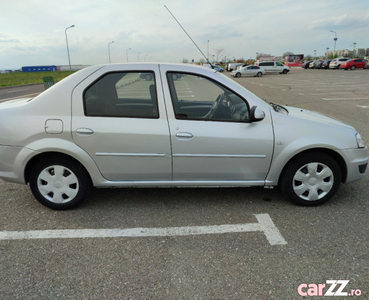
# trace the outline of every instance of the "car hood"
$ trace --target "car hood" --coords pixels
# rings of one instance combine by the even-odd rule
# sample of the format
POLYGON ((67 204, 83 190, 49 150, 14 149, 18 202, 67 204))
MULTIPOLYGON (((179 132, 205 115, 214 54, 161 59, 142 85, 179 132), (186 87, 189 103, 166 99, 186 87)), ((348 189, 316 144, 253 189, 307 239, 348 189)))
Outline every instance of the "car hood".
POLYGON ((317 122, 339 126, 349 128, 354 130, 355 129, 351 126, 341 121, 325 115, 316 112, 294 107, 292 107, 286 106, 287 110, 289 111, 289 115, 298 118, 317 122))

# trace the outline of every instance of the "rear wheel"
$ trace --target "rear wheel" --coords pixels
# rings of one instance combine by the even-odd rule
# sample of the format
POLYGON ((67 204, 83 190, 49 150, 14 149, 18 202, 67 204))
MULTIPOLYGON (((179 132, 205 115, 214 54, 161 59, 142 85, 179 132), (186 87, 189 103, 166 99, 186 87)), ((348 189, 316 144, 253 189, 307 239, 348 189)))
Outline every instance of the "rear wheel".
POLYGON ((322 204, 329 200, 338 190, 341 180, 341 171, 336 161, 327 154, 320 152, 310 152, 294 158, 289 162, 284 171, 281 178, 280 183, 281 188, 286 197, 296 204, 306 206, 310 206, 322 204))
POLYGON ((258 72, 257 75, 257 77, 262 77, 262 72, 258 72))
POLYGON ((88 194, 92 185, 88 174, 80 165, 66 158, 61 157, 59 158, 49 158, 42 161, 33 168, 30 175, 30 187, 33 194, 40 203, 50 208, 58 210, 62 210, 74 208, 82 202, 88 194))

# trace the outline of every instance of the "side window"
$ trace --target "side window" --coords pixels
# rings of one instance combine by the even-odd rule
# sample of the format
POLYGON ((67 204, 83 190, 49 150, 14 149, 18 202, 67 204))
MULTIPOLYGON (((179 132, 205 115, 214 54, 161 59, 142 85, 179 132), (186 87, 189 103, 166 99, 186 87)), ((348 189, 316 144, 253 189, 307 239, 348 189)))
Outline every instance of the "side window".
POLYGON ((85 90, 83 97, 85 114, 87 116, 117 117, 140 118, 159 118, 154 72, 117 72, 107 74, 100 78, 85 90))
POLYGON ((177 73, 167 72, 167 78, 170 89, 174 111, 177 119, 211 121, 216 121, 245 122, 249 121, 249 108, 245 100, 228 89, 207 78, 192 74, 177 73))
POLYGON ((279 66, 284 66, 282 63, 278 62, 276 62, 276 65, 279 66))

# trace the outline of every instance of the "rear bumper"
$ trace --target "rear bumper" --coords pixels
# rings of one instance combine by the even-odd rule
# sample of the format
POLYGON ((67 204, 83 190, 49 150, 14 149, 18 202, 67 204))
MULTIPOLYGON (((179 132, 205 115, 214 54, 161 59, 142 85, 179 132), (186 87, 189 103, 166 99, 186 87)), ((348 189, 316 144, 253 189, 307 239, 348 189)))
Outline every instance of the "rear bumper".
POLYGON ((26 158, 34 153, 34 151, 23 147, 11 146, 6 146, 0 145, 0 178, 5 181, 25 184, 24 175, 24 167, 25 169, 24 162, 28 159, 26 158))

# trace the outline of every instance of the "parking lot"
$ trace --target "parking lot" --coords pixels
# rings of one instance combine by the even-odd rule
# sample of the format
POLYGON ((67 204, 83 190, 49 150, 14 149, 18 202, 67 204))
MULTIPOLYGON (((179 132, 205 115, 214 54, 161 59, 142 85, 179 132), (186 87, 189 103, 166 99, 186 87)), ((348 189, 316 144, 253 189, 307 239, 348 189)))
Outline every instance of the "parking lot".
MULTIPOLYGON (((286 200, 278 189, 250 188, 186 189, 94 189, 88 200, 76 209, 68 211, 53 211, 39 204, 33 197, 28 187, 0 181, 0 298, 5 299, 246 299, 250 300, 281 299, 321 299, 333 284, 329 280, 344 280, 349 281, 342 291, 361 299, 369 299, 369 238, 368 216, 369 204, 369 178, 367 173, 363 180, 347 185, 342 185, 336 196, 324 205, 317 207, 298 207, 286 200), (321 286, 322 294, 313 290, 313 284, 321 286)), ((296 68, 286 75, 272 74, 260 77, 234 79, 259 96, 271 102, 313 110, 341 120, 355 127, 369 145, 369 70, 307 70, 296 68)), ((339 281, 333 292, 340 287, 339 281)))

